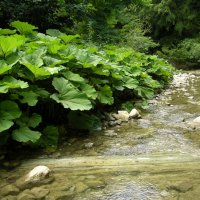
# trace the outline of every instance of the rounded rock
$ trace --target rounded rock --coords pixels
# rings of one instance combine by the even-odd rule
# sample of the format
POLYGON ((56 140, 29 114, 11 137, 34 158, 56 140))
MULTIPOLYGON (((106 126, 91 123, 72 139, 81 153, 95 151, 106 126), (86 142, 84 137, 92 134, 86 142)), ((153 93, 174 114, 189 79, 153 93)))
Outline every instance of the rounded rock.
POLYGON ((133 108, 129 114, 129 118, 140 118, 141 116, 138 111, 138 110, 134 108, 134 110, 133 108))
POLYGON ((37 182, 46 178, 49 177, 50 171, 50 169, 48 167, 44 166, 38 166, 36 167, 32 170, 30 171, 26 177, 26 180, 24 181, 29 182, 37 182))
POLYGON ((195 129, 199 129, 200 127, 200 116, 196 118, 190 123, 191 128, 195 129))

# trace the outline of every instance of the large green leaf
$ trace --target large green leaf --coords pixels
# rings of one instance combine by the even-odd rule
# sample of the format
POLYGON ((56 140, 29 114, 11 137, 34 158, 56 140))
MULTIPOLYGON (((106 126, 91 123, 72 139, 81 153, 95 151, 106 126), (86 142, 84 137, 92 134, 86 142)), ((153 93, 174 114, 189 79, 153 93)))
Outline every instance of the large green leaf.
POLYGON ((70 71, 68 71, 63 73, 62 73, 67 80, 74 82, 81 83, 85 83, 86 82, 85 79, 78 74, 76 74, 70 71))
POLYGON ((16 124, 20 126, 20 127, 24 126, 23 127, 27 126, 32 128, 36 128, 42 121, 42 119, 40 115, 36 113, 33 113, 31 117, 30 118, 27 114, 23 113, 20 118, 16 120, 16 124))
POLYGON ((125 77, 123 80, 124 82, 124 86, 130 89, 134 89, 138 87, 139 83, 138 80, 134 79, 136 78, 129 77, 125 77))
POLYGON ((59 36, 64 34, 57 29, 47 29, 46 32, 47 34, 54 37, 58 37, 59 36))
POLYGON ((11 68, 13 66, 19 61, 20 57, 17 52, 11 54, 6 58, 6 62, 11 68))
POLYGON ((39 114, 33 113, 31 117, 29 118, 28 125, 30 127, 35 128, 42 122, 42 118, 39 114))
POLYGON ((56 74, 57 74, 62 70, 66 68, 63 66, 58 66, 56 67, 43 67, 43 69, 47 70, 51 75, 56 74))
POLYGON ((75 34, 77 35, 69 35, 61 34, 60 33, 59 38, 61 38, 66 44, 77 39, 78 38, 80 38, 80 35, 75 34))
POLYGON ((58 144, 59 134, 58 128, 54 126, 48 126, 42 131, 42 135, 40 139, 39 144, 45 147, 57 147, 58 144))
POLYGON ((114 100, 113 96, 112 95, 112 91, 110 87, 111 86, 106 85, 102 87, 101 87, 99 91, 98 92, 98 100, 103 104, 109 104, 109 105, 113 104, 114 100))
POLYGON ((94 87, 88 84, 81 84, 80 87, 81 91, 87 95, 87 97, 92 99, 96 99, 98 95, 97 92, 94 87))
POLYGON ((54 66, 59 65, 65 62, 65 61, 55 58, 48 56, 44 56, 43 59, 46 66, 52 66, 50 67, 54 66))
POLYGON ((0 82, 0 93, 7 93, 9 89, 12 89, 19 88, 23 89, 28 87, 28 83, 20 80, 18 80, 11 76, 5 76, 0 82))
POLYGON ((30 106, 34 106, 36 105, 38 101, 38 97, 39 95, 33 91, 29 90, 27 91, 23 91, 19 93, 20 97, 19 99, 21 103, 26 103, 30 106))
POLYGON ((85 50, 80 50, 75 54, 77 55, 75 55, 78 62, 79 63, 85 67, 83 68, 89 68, 94 66, 98 66, 96 65, 101 64, 102 58, 96 55, 91 54, 89 53, 85 50))
POLYGON ((18 47, 19 47, 23 44, 25 43, 25 37, 18 35, 13 35, 9 36, 0 36, 0 57, 3 57, 4 58, 16 51, 18 47))
POLYGON ((32 53, 34 54, 28 54, 23 56, 20 61, 21 63, 22 64, 28 68, 34 75, 36 78, 44 76, 47 76, 51 74, 50 72, 40 66, 42 66, 44 64, 42 59, 41 59, 37 53, 32 53))
POLYGON ((19 109, 18 105, 14 102, 7 100, 8 101, 4 101, 0 102, 0 132, 2 132, 8 129, 14 124, 12 120, 13 120, 20 117, 21 113, 21 111, 19 109))
POLYGON ((16 33, 16 30, 4 29, 0 29, 0 35, 11 35, 16 33))
POLYGON ((34 143, 38 141, 40 139, 41 135, 41 133, 37 131, 34 131, 27 127, 21 127, 18 129, 13 131, 12 136, 13 139, 19 142, 23 142, 25 143, 30 142, 30 141, 34 143))
POLYGON ((7 64, 5 61, 6 60, 0 60, 0 75, 1 75, 10 70, 12 67, 8 65, 7 64))
POLYGON ((75 112, 71 111, 68 116, 69 121, 69 125, 70 127, 75 129, 90 130, 101 130, 101 128, 102 124, 100 119, 96 116, 94 115, 88 114, 81 112, 75 112))
POLYGON ((38 28, 32 25, 27 23, 28 22, 15 21, 11 23, 10 25, 15 28, 22 34, 33 33, 35 29, 36 30, 38 28))
POLYGON ((8 100, 0 102, 0 118, 3 119, 7 119, 12 120, 20 117, 21 113, 21 112, 18 106, 15 102, 8 100))
POLYGON ((69 81, 63 78, 54 78, 53 82, 52 83, 54 87, 59 93, 55 93, 50 97, 53 99, 58 103, 60 103, 62 104, 64 108, 68 108, 72 110, 88 110, 92 108, 92 105, 85 94, 81 92, 68 82, 69 81))
POLYGON ((3 119, 0 118, 0 132, 2 132, 8 129, 14 124, 11 120, 3 119))

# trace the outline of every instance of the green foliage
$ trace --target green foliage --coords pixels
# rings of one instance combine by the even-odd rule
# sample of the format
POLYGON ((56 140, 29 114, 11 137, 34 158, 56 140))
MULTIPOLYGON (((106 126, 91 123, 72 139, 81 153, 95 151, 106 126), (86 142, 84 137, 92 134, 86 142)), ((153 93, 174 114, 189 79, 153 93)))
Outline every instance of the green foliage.
MULTIPOLYGON (((48 28, 52 28, 46 31, 48 35, 58 37, 61 31, 57 31, 51 27, 62 29, 65 32, 71 34, 73 33, 81 35, 86 40, 96 42, 99 44, 106 43, 120 44, 123 46, 124 44, 138 51, 145 52, 150 48, 157 45, 145 34, 149 33, 149 26, 145 17, 147 14, 146 12, 140 17, 140 13, 150 7, 151 0, 137 0, 129 1, 131 0, 121 1, 111 0, 107 1, 81 0, 77 1, 55 0, 42 0, 38 1, 26 0, 18 0, 18 7, 15 0, 2 0, 0 3, 1 12, 0 13, 0 21, 4 22, 5 27, 10 21, 26 19, 29 23, 37 25, 43 32, 48 28)), ((22 34, 30 33, 36 29, 36 27, 18 21, 11 24, 22 34)), ((62 36, 62 39, 67 43, 79 37, 78 35, 62 36)))
POLYGON ((101 130, 102 125, 101 121, 97 116, 89 114, 78 112, 70 112, 68 116, 69 122, 69 127, 72 128, 83 130, 101 130))
POLYGON ((179 43, 178 43, 177 47, 170 49, 163 49, 165 54, 166 54, 171 57, 171 59, 175 60, 176 61, 187 62, 199 64, 200 62, 200 37, 196 37, 198 38, 187 38, 183 40, 179 43))
MULTIPOLYGON (((45 147, 52 146, 56 146, 58 141, 58 130, 54 127, 50 126, 46 127, 45 114, 39 110, 37 106, 44 105, 57 105, 61 109, 71 113, 68 118, 71 127, 75 127, 78 117, 77 112, 90 110, 105 105, 113 105, 116 99, 129 93, 133 98, 144 99, 151 98, 156 90, 163 87, 169 82, 172 74, 172 67, 165 61, 154 56, 149 56, 137 52, 130 48, 122 48, 108 45, 101 49, 96 46, 87 44, 77 35, 67 35, 57 30, 46 31, 49 35, 42 34, 35 31, 35 27, 30 25, 26 27, 26 23, 16 22, 11 25, 17 28, 20 33, 6 36, 0 36, 2 45, 0 53, 1 58, 0 65, 0 93, 1 97, 0 104, 0 133, 4 138, 3 142, 11 138, 17 142, 32 143, 45 147), (4 40, 2 39, 6 39, 7 45, 4 40)), ((100 125, 100 121, 95 116, 81 112, 79 121, 82 120, 79 128, 86 129, 97 129, 100 125)), ((54 114, 59 116, 59 113, 54 114)), ((64 119, 64 116, 59 117, 64 119)))
POLYGON ((198 33, 199 33, 200 28, 200 14, 199 16, 200 2, 197 0, 181 0, 183 1, 175 0, 152 0, 152 4, 151 8, 149 12, 151 16, 151 23, 153 24, 154 30, 154 34, 157 36, 162 37, 167 35, 188 36, 192 36, 198 33))

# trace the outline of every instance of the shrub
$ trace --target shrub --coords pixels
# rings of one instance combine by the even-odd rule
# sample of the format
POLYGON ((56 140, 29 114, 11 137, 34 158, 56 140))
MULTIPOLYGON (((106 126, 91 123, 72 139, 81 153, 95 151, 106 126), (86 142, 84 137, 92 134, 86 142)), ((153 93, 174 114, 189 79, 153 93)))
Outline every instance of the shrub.
MULTIPOLYGON (((43 146, 56 145, 58 140, 58 129, 44 120, 46 112, 54 112, 56 118, 67 119, 62 113, 57 111, 55 105, 60 106, 59 109, 68 111, 64 114, 69 114, 69 122, 72 124, 73 119, 77 119, 73 112, 77 112, 88 111, 94 109, 100 105, 114 105, 116 98, 122 96, 128 92, 134 97, 143 99, 152 98, 156 90, 165 86, 170 80, 172 73, 172 67, 165 61, 154 56, 149 56, 135 51, 129 48, 120 48, 116 46, 106 46, 100 49, 96 46, 86 43, 81 39, 79 35, 66 35, 58 30, 52 29, 47 30, 47 34, 43 34, 36 31, 37 27, 24 22, 16 21, 10 24, 15 29, 0 29, 0 94, 1 98, 0 103, 0 135, 4 144, 11 139, 24 143, 34 143, 43 146), (39 104, 48 106, 45 112, 41 112, 37 107, 39 104)), ((98 121, 96 117, 87 117, 82 113, 83 117, 93 121, 94 127, 98 121)), ((83 125, 84 129, 88 126, 83 125)))

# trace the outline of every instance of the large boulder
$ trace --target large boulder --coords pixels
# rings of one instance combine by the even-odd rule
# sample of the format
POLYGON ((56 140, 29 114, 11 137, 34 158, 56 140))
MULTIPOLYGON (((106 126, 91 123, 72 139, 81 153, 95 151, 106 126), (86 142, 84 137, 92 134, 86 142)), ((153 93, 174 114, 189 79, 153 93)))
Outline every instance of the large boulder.
POLYGON ((28 174, 21 178, 16 181, 16 185, 21 189, 30 188, 34 186, 37 186, 50 183, 51 182, 55 179, 54 178, 49 168, 45 166, 37 166, 28 173, 28 174))

